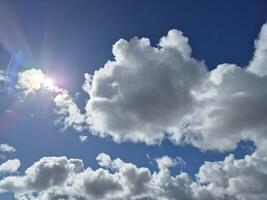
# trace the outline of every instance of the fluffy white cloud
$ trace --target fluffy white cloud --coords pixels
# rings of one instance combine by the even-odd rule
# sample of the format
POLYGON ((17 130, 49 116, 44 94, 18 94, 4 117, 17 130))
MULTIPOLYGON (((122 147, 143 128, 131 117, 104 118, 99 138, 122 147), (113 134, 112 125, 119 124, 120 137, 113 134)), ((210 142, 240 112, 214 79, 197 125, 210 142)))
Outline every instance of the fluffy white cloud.
POLYGON ((191 58, 191 49, 188 43, 188 39, 182 35, 181 31, 171 30, 168 34, 160 40, 158 47, 152 47, 148 38, 133 38, 128 42, 122 39, 117 42, 113 47, 113 53, 115 57, 115 61, 108 61, 104 67, 94 72, 93 76, 86 75, 86 81, 83 87, 90 97, 86 107, 87 115, 87 121, 92 131, 96 134, 102 136, 108 135, 112 136, 114 140, 119 142, 127 140, 134 141, 141 141, 149 144, 156 143, 162 140, 166 134, 171 134, 176 132, 176 139, 182 134, 175 130, 184 125, 184 116, 193 111, 192 109, 196 106, 196 102, 191 93, 191 91, 199 87, 203 78, 207 74, 204 63, 191 58))
POLYGON ((11 191, 17 193, 21 193, 35 191, 43 191, 55 186, 61 186, 71 174, 78 172, 83 169, 83 165, 82 161, 75 159, 71 159, 69 160, 65 157, 44 157, 39 161, 35 163, 25 171, 25 176, 10 176, 2 180, 1 179, 0 187, 2 191, 11 191))
POLYGON ((21 164, 20 165, 20 160, 16 159, 11 159, 13 160, 8 160, 5 162, 1 164, 0 165, 0 174, 14 173, 17 172, 17 171, 19 168, 21 164))
POLYGON ((186 173, 182 172, 174 177, 170 173, 169 168, 175 165, 175 160, 165 156, 157 160, 159 171, 151 173, 148 168, 138 167, 131 163, 126 163, 120 159, 112 159, 106 154, 100 154, 97 159, 101 167, 95 170, 89 168, 85 169, 81 160, 75 159, 68 159, 65 157, 49 157, 43 158, 28 168, 23 176, 9 176, 0 181, 0 191, 4 192, 7 191, 15 193, 17 200, 89 200, 93 199, 122 200, 126 199, 135 200, 198 200, 232 199, 241 200, 261 200, 267 198, 266 185, 267 187, 267 158, 258 152, 251 155, 247 155, 244 159, 235 159, 233 155, 226 157, 224 161, 212 162, 206 162, 200 167, 199 171, 196 175, 196 182, 186 173))
POLYGON ((23 90, 24 93, 27 94, 33 93, 41 89, 42 83, 45 78, 45 77, 42 71, 38 69, 28 69, 30 70, 26 70, 18 74, 18 82, 16 86, 19 89, 23 90))
POLYGON ((0 152, 5 152, 3 153, 8 152, 12 152, 12 153, 16 151, 17 150, 13 147, 7 144, 0 144, 0 152))
POLYGON ((266 149, 267 135, 266 137, 267 128, 266 124, 267 118, 267 111, 265 103, 267 100, 267 93, 266 89, 267 83, 267 76, 258 76, 235 65, 229 64, 224 64, 211 71, 208 81, 209 85, 207 88, 203 88, 202 93, 199 92, 195 94, 196 98, 201 97, 199 101, 200 106, 196 107, 189 120, 190 122, 185 135, 189 142, 203 149, 216 149, 223 150, 234 149, 239 141, 243 139, 248 139, 253 140, 258 148, 264 150, 266 149))
POLYGON ((257 152, 251 155, 247 155, 244 159, 236 160, 233 155, 226 157, 224 161, 216 162, 205 162, 205 164, 200 167, 199 172, 197 176, 199 182, 194 184, 192 187, 194 192, 193 196, 197 197, 201 197, 201 199, 226 199, 249 200, 254 199, 258 200, 267 199, 267 193, 266 189, 267 183, 267 157, 257 152))
POLYGON ((204 63, 191 58, 191 48, 186 37, 180 31, 172 30, 165 36, 161 38, 157 47, 152 47, 148 39, 144 38, 133 38, 129 42, 121 39, 113 47, 114 61, 109 61, 92 75, 85 74, 86 81, 83 87, 90 97, 86 107, 87 122, 92 132, 102 137, 110 136, 117 142, 125 141, 144 142, 148 144, 159 143, 165 137, 177 144, 184 143, 190 143, 202 149, 216 149, 221 151, 234 149, 241 140, 253 140, 259 149, 266 150, 267 142, 267 128, 266 123, 267 119, 265 102, 267 101, 267 79, 266 75, 267 69, 267 55, 266 51, 267 25, 265 24, 262 28, 259 38, 256 42, 256 48, 254 57, 247 68, 241 68, 233 64, 221 64, 212 71, 208 71, 204 63))
POLYGON ((258 40, 256 40, 255 45, 255 51, 254 56, 248 67, 248 70, 260 76, 264 76, 267 75, 267 69, 266 65, 267 61, 267 24, 264 24, 261 29, 258 40))

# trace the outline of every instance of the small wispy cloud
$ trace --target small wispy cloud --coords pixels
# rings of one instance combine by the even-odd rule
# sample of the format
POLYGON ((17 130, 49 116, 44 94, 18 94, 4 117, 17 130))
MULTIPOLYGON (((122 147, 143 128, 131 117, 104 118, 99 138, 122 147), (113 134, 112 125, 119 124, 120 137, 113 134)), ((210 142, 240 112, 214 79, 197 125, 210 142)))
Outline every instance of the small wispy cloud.
POLYGON ((35 94, 42 89, 46 89, 47 91, 51 92, 53 96, 53 100, 56 106, 56 112, 59 116, 58 121, 63 123, 65 129, 69 127, 74 127, 77 131, 81 131, 84 127, 83 122, 84 124, 84 116, 81 112, 77 106, 73 101, 67 90, 58 87, 54 81, 39 69, 31 68, 33 69, 26 70, 19 73, 16 88, 23 92, 26 96, 28 95, 35 94))
POLYGON ((13 153, 17 150, 15 148, 10 145, 6 144, 0 144, 0 152, 4 153, 9 152, 13 153))
POLYGON ((82 135, 80 135, 79 138, 82 143, 86 142, 88 140, 88 136, 82 135))

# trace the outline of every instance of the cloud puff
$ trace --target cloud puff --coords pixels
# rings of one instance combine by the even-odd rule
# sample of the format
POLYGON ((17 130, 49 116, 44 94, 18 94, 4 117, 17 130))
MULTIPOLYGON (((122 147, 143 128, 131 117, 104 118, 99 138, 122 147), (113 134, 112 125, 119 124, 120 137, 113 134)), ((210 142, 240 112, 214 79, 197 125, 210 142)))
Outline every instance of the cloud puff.
POLYGON ((208 81, 209 85, 208 89, 203 88, 204 93, 200 94, 201 93, 196 94, 196 98, 202 96, 199 106, 195 108, 195 112, 190 117, 190 123, 187 129, 187 134, 186 136, 190 143, 203 149, 217 149, 221 150, 234 149, 239 141, 249 139, 254 141, 257 147, 263 150, 266 149, 266 145, 267 139, 266 135, 267 129, 266 123, 267 119, 267 111, 265 103, 267 100, 267 93, 266 89, 267 83, 267 76, 259 76, 252 73, 235 65, 229 64, 224 64, 211 71, 208 81))
POLYGON ((168 35, 162 38, 157 47, 152 47, 148 38, 133 38, 129 42, 122 39, 115 43, 113 47, 113 53, 115 57, 115 61, 108 61, 104 67, 94 72, 93 76, 86 75, 86 83, 83 87, 90 97, 86 107, 87 115, 87 121, 92 131, 96 134, 102 136, 108 135, 112 136, 115 141, 141 141, 149 144, 156 143, 162 140, 166 134, 172 134, 179 127, 184 125, 183 117, 193 111, 196 102, 191 93, 191 91, 199 87, 203 78, 207 74, 204 63, 191 58, 191 49, 188 43, 188 39, 182 35, 181 31, 171 30, 168 35))
POLYGON ((267 157, 257 153, 253 153, 255 154, 245 156, 245 159, 236 160, 233 155, 226 157, 224 161, 214 162, 205 162, 205 164, 201 166, 197 175, 198 183, 194 183, 193 188, 195 197, 203 197, 200 199, 240 199, 244 200, 255 199, 267 199, 266 185, 267 187, 267 157))
POLYGON ((51 187, 58 186, 62 185, 71 174, 79 171, 84 166, 80 160, 73 159, 67 160, 67 157, 44 157, 39 161, 35 163, 25 171, 25 176, 10 176, 6 178, 1 181, 1 190, 6 191, 11 191, 17 193, 21 193, 35 191, 43 191, 48 189, 51 187))
POLYGON ((267 61, 267 24, 264 24, 261 29, 259 36, 259 39, 255 41, 255 52, 253 58, 250 63, 248 67, 248 70, 260 76, 264 76, 267 75, 266 65, 267 61))
POLYGON ((56 112, 59 116, 58 121, 63 123, 65 129, 69 127, 72 127, 78 131, 82 131, 85 126, 84 124, 85 118, 83 114, 82 114, 80 110, 66 90, 60 89, 56 94, 56 95, 53 100, 55 104, 57 109, 56 112))
POLYGON ((111 159, 109 155, 101 153, 97 158, 100 168, 94 170, 90 168, 85 169, 81 160, 77 159, 68 159, 65 157, 46 157, 38 161, 28 168, 23 176, 9 176, 0 181, 0 191, 4 192, 7 191, 15 193, 17 200, 57 200, 61 199, 68 200, 84 200, 93 199, 122 200, 126 199, 133 200, 149 199, 160 200, 204 200, 227 199, 245 200, 254 199, 267 199, 267 194, 266 190, 267 182, 267 158, 257 152, 251 155, 247 155, 244 159, 235 159, 233 155, 226 157, 224 161, 212 162, 206 162, 200 167, 199 171, 196 175, 196 182, 186 173, 182 172, 175 176, 171 176, 169 168, 175 165, 175 161, 167 156, 158 159, 159 171, 152 173, 148 168, 138 167, 131 163, 126 163, 120 159, 111 159))
POLYGON ((182 167, 186 165, 184 160, 182 158, 178 157, 177 157, 173 159, 168 156, 163 156, 163 157, 155 159, 156 162, 158 166, 159 170, 163 170, 168 169, 171 167, 177 166, 178 165, 182 167))
POLYGON ((17 172, 18 168, 19 170, 20 164, 21 166, 20 160, 16 159, 12 159, 14 160, 8 160, 0 165, 0 174, 14 173, 17 172))
POLYGON ((0 152, 4 152, 3 153, 7 152, 11 152, 12 153, 16 151, 17 150, 13 147, 7 144, 0 144, 0 152))

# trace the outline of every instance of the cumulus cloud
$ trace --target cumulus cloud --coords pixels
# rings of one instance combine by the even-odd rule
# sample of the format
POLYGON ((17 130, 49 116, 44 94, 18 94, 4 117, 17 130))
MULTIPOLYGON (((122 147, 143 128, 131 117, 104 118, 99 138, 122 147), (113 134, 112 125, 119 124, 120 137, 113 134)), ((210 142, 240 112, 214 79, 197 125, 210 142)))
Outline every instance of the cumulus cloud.
POLYGON ((267 75, 266 62, 267 64, 267 24, 264 24, 262 27, 259 35, 259 39, 255 41, 255 52, 253 58, 250 63, 248 67, 248 70, 260 76, 264 76, 267 75))
POLYGON ((5 162, 1 164, 0 165, 0 174, 14 173, 17 172, 17 171, 19 168, 21 164, 20 165, 20 160, 16 159, 12 159, 14 160, 8 160, 5 162))
POLYGON ((179 163, 177 162, 185 164, 185 162, 180 158, 173 159, 168 156, 164 156, 160 158, 157 158, 156 161, 159 169, 161 170, 170 169, 168 168, 173 167, 177 165, 179 163))
POLYGON ((7 144, 0 144, 0 152, 4 153, 7 152, 11 152, 12 153, 16 151, 17 150, 13 147, 7 144))
POLYGON ((267 193, 265 189, 267 185, 267 157, 259 154, 257 152, 251 155, 248 155, 243 159, 236 160, 232 154, 226 157, 224 161, 214 162, 205 162, 205 164, 201 166, 197 175, 198 183, 194 183, 193 187, 195 197, 202 197, 202 199, 240 199, 244 200, 255 199, 267 199, 267 193))
POLYGON ((89 167, 85 169, 82 161, 78 159, 68 159, 65 157, 45 157, 35 163, 25 171, 25 175, 17 176, 9 176, 0 181, 0 192, 13 192, 18 200, 88 200, 93 199, 122 200, 126 199, 133 200, 149 199, 160 200, 205 200, 228 199, 245 200, 254 199, 258 200, 267 198, 266 185, 267 187, 267 158, 258 152, 248 155, 243 159, 235 159, 233 155, 227 156, 224 161, 210 162, 206 162, 200 167, 199 171, 195 176, 195 182, 187 173, 183 172, 174 176, 171 175, 169 168, 175 165, 175 161, 167 156, 158 159, 159 170, 155 172, 151 172, 148 168, 138 167, 131 163, 127 163, 118 158, 112 160, 109 155, 102 153, 97 158, 100 168, 94 170, 89 167))
MULTIPOLYGON (((156 143, 162 140, 166 134, 172 134, 179 127, 184 125, 184 116, 191 112, 197 103, 190 92, 200 86, 202 78, 206 76, 206 71, 204 63, 191 58, 191 48, 187 42, 188 40, 180 31, 174 30, 170 30, 168 35, 162 38, 157 47, 152 47, 148 38, 133 38, 129 42, 122 39, 115 43, 113 47, 113 53, 116 61, 108 61, 104 67, 94 72, 93 76, 86 75, 86 81, 83 87, 90 97, 86 107, 87 115, 87 121, 92 131, 96 134, 102 136, 111 135, 115 141, 141 141, 150 144, 156 143)), ((182 135, 177 132, 177 138, 182 135)))
POLYGON ((222 64, 209 71, 203 62, 195 59, 191 56, 191 48, 186 37, 179 30, 170 30, 166 36, 162 37, 157 47, 151 46, 148 38, 134 38, 128 41, 122 39, 115 43, 113 47, 114 61, 109 61, 92 75, 85 74, 86 81, 83 88, 90 96, 86 106, 86 118, 92 132, 102 137, 111 136, 115 141, 120 142, 124 141, 143 142, 150 144, 158 143, 166 137, 177 144, 190 143, 202 149, 214 149, 222 151, 234 149, 241 140, 253 140, 258 148, 266 151, 267 141, 266 133, 267 129, 266 123, 267 119, 265 102, 267 101, 266 89, 267 83, 266 73, 267 69, 267 55, 266 50, 267 27, 265 23, 256 42, 256 48, 254 56, 247 68, 242 68, 233 64, 222 64))
POLYGON ((223 150, 234 149, 239 141, 249 139, 254 141, 257 147, 263 150, 266 149, 266 145, 267 139, 266 135, 267 129, 266 123, 267 119, 265 102, 267 101, 267 95, 266 91, 267 81, 267 77, 263 76, 259 76, 237 66, 232 64, 222 64, 210 72, 208 81, 209 85, 208 89, 203 89, 204 92, 195 94, 196 98, 201 97, 199 101, 200 106, 196 107, 194 113, 191 114, 190 119, 190 123, 186 130, 187 135, 186 136, 189 142, 203 149, 216 149, 223 150))
POLYGON ((1 182, 1 191, 11 191, 17 193, 21 193, 35 191, 41 191, 49 189, 50 187, 59 186, 63 184, 69 176, 73 173, 79 172, 83 168, 83 164, 80 160, 74 159, 67 160, 67 157, 44 157, 39 161, 35 163, 25 171, 25 176, 11 176, 4 178, 1 182))

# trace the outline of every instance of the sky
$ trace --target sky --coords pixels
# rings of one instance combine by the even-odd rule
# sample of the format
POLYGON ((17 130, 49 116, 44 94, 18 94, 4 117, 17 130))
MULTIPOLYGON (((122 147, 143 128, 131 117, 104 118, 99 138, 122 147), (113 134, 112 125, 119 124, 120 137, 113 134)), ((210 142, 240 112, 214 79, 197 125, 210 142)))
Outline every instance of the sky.
POLYGON ((46 0, 2 0, 0 6, 0 199, 15 200, 89 200, 94 199, 117 200, 123 199, 136 200, 177 200, 191 199, 189 200, 229 199, 246 200, 267 198, 267 148, 266 106, 267 96, 267 2, 263 0, 209 1, 178 0, 156 1, 149 0, 141 1, 46 0))

